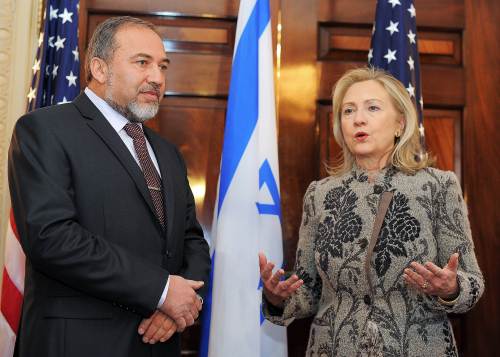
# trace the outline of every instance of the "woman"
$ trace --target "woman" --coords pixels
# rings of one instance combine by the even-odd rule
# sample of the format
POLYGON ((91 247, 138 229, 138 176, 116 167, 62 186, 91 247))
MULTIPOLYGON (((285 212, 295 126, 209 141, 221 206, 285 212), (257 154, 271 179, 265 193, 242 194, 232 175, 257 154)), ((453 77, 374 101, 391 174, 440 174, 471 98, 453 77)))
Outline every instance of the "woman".
POLYGON ((361 68, 347 72, 336 84, 333 97, 334 135, 343 150, 343 164, 331 172, 331 177, 311 183, 305 195, 302 221, 296 258, 295 275, 283 281, 284 270, 272 273, 273 265, 263 254, 259 255, 261 274, 264 285, 264 313, 267 319, 276 324, 288 324, 295 318, 313 316, 306 356, 456 356, 457 352, 452 329, 446 313, 463 313, 473 307, 483 292, 484 281, 475 256, 466 209, 457 179, 453 173, 430 168, 428 158, 418 160, 419 138, 416 113, 409 95, 401 83, 385 72, 370 68, 361 68))

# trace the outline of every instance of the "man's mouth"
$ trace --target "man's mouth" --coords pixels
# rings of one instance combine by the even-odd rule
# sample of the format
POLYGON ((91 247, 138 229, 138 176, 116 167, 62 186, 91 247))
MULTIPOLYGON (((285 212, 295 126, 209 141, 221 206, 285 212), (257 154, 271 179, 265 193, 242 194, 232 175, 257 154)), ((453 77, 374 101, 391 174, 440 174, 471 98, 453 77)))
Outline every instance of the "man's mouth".
POLYGON ((148 90, 150 91, 142 91, 139 93, 146 95, 147 98, 153 99, 157 101, 159 100, 159 92, 152 90, 148 90))

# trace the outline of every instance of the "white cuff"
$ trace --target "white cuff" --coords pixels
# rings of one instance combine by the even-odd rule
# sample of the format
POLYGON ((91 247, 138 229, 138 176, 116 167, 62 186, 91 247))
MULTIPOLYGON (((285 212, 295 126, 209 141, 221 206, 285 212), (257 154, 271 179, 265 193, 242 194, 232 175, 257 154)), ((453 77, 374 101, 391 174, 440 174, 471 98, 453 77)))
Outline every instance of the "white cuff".
POLYGON ((166 284, 162 294, 159 301, 157 308, 160 308, 162 306, 166 299, 169 286, 170 276, 169 276, 166 284))

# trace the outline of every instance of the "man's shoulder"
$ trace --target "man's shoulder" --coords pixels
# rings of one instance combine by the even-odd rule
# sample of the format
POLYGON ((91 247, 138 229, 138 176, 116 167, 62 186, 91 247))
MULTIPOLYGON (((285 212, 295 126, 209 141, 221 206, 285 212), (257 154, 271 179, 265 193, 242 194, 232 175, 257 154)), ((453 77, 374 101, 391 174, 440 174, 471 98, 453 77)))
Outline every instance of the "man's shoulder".
POLYGON ((46 126, 57 126, 61 124, 68 125, 72 118, 74 119, 76 114, 80 117, 79 113, 77 109, 73 103, 67 103, 40 108, 25 114, 19 118, 18 123, 20 125, 33 126, 37 126, 41 125, 46 126))

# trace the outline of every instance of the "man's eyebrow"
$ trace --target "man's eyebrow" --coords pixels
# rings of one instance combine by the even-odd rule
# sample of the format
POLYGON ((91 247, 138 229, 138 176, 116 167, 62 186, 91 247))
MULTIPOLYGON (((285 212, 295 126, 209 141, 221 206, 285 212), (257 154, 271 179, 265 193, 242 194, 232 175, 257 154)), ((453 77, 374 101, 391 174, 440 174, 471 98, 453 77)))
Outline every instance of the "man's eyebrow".
MULTIPOLYGON (((150 60, 154 58, 150 55, 145 53, 138 53, 134 55, 130 58, 144 57, 143 58, 151 59, 150 60)), ((168 65, 170 62, 170 60, 166 57, 165 57, 161 59, 161 62, 166 62, 168 65)))

